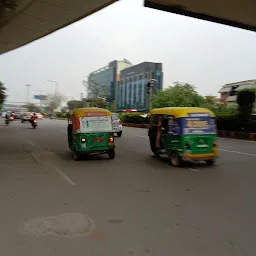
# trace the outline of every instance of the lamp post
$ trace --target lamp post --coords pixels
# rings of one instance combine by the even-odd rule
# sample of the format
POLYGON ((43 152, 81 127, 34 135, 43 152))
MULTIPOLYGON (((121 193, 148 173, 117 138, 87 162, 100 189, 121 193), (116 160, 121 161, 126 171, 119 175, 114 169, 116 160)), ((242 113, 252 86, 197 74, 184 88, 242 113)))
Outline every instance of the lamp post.
POLYGON ((149 113, 151 112, 152 108, 152 100, 153 88, 155 84, 156 81, 157 83, 157 80, 155 79, 151 79, 147 86, 148 88, 148 107, 149 113))
POLYGON ((29 102, 30 90, 31 85, 29 84, 24 85, 27 87, 27 104, 31 103, 29 102))
POLYGON ((55 97, 57 93, 58 82, 54 80, 46 80, 48 81, 55 84, 55 91, 54 89, 55 93, 55 97))

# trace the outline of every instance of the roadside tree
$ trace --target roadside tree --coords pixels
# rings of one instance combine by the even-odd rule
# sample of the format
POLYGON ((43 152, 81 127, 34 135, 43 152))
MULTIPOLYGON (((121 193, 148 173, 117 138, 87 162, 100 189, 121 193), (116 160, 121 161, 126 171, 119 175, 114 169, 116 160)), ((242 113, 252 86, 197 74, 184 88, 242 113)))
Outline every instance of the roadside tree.
POLYGON ((175 82, 173 85, 168 88, 158 92, 156 95, 153 95, 153 99, 152 104, 153 108, 170 107, 196 107, 201 106, 204 104, 205 100, 203 96, 199 95, 194 86, 190 84, 186 83, 179 82, 175 82))
POLYGON ((244 120, 245 121, 249 120, 249 118, 252 113, 256 97, 255 96, 255 90, 253 90, 247 89, 249 90, 245 90, 239 91, 239 92, 237 96, 237 101, 239 113, 240 118, 244 120))
POLYGON ((6 93, 6 89, 3 83, 1 81, 0 83, 0 107, 1 109, 2 105, 5 101, 7 97, 6 93))
POLYGON ((57 93, 55 94, 51 94, 47 95, 47 102, 46 100, 47 106, 50 112, 52 112, 58 108, 59 107, 60 107, 62 102, 65 101, 66 97, 62 94, 61 93, 57 93))

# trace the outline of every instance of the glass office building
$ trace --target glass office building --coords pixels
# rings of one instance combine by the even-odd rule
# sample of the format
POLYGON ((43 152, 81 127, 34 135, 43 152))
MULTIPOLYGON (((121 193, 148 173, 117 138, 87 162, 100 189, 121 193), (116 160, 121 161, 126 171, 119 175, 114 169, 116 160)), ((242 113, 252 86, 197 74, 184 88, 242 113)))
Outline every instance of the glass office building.
POLYGON ((88 89, 88 98, 91 99, 100 97, 108 99, 106 100, 111 103, 117 100, 117 86, 118 82, 120 79, 120 71, 132 65, 128 60, 125 59, 122 61, 115 60, 111 62, 106 66, 93 72, 89 74, 87 83, 88 89))
POLYGON ((121 71, 120 76, 120 80, 117 87, 117 107, 119 112, 129 109, 136 109, 142 112, 148 112, 148 101, 147 84, 152 80, 150 79, 154 79, 157 81, 154 81, 153 93, 156 93, 163 88, 163 78, 162 63, 144 62, 139 64, 125 69, 121 71))

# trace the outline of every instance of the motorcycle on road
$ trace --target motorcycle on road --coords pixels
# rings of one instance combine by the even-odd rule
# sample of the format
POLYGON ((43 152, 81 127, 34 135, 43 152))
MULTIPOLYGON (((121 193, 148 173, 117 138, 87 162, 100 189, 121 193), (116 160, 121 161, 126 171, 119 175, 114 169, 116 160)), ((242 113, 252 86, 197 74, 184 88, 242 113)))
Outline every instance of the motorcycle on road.
POLYGON ((31 121, 31 124, 34 129, 36 129, 37 125, 38 125, 38 121, 35 119, 31 121))

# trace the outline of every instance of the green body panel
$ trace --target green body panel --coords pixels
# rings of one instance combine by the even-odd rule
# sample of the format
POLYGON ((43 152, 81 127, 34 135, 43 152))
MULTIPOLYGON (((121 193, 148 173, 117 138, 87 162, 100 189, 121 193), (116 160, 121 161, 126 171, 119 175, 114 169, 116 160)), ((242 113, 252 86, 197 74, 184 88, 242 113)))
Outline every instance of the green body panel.
POLYGON ((161 140, 162 144, 162 148, 161 150, 157 149, 152 149, 152 146, 151 148, 154 153, 159 154, 165 154, 170 155, 174 150, 180 156, 182 157, 184 153, 189 153, 193 155, 208 154, 213 153, 213 150, 214 142, 216 138, 216 134, 212 134, 206 135, 208 134, 198 135, 167 135, 163 134, 161 140), (186 142, 188 142, 189 141, 190 146, 189 150, 186 146, 186 142))
POLYGON ((114 139, 114 133, 112 132, 98 132, 94 133, 72 133, 70 137, 69 138, 69 147, 71 151, 84 152, 96 152, 107 151, 115 148, 115 146, 114 142, 110 144, 110 139, 111 135, 114 139), (82 138, 85 138, 85 143, 82 143, 82 138), (102 140, 97 140, 100 138, 102 140))

